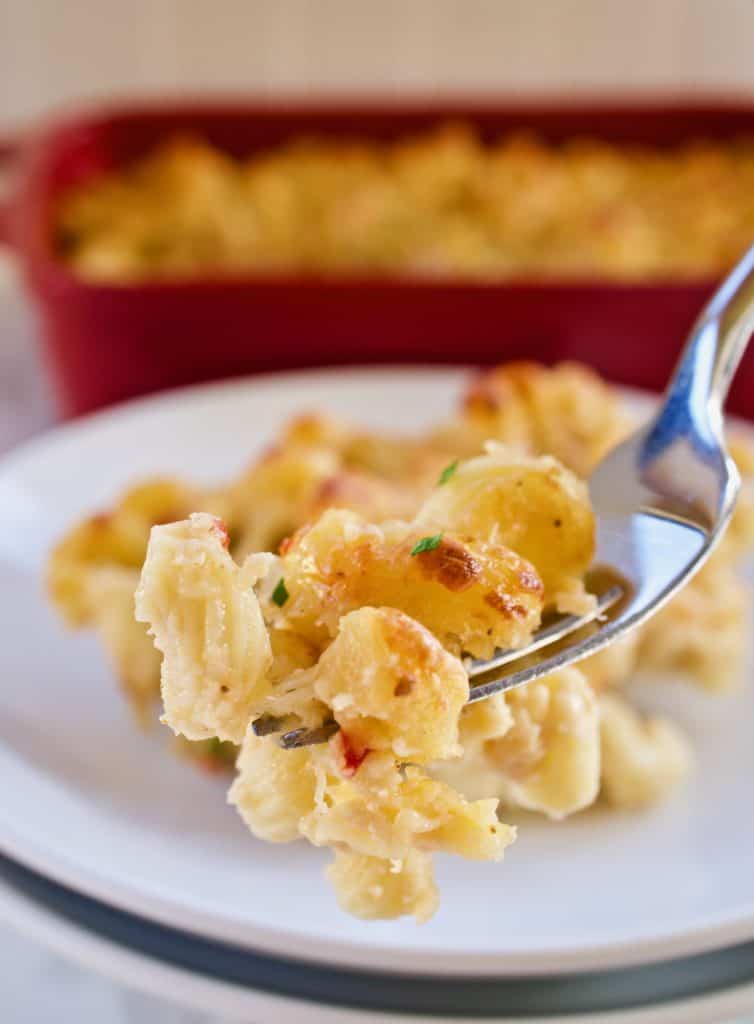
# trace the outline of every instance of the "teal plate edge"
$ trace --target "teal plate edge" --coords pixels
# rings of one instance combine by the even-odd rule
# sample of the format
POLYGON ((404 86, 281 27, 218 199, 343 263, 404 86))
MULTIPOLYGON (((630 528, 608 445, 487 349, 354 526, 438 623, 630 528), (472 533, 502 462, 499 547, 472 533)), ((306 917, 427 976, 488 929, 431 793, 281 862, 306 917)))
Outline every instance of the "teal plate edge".
POLYGON ((480 1020, 531 1019, 636 1009, 712 995, 754 980, 754 941, 717 951, 638 967, 521 978, 512 977, 440 978, 341 969, 265 955, 151 922, 72 891, 0 855, 0 878, 48 911, 136 954, 218 981, 265 993, 341 1008, 439 1018, 460 1016, 480 1020))

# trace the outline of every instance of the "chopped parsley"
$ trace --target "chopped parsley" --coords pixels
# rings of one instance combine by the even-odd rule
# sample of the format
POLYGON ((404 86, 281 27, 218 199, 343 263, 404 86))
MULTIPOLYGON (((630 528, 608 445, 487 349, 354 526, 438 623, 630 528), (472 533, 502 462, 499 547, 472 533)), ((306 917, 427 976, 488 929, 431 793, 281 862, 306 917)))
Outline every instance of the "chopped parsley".
POLYGON ((282 607, 287 601, 290 596, 283 577, 281 577, 275 587, 271 596, 273 601, 278 607, 282 607))
POLYGON ((452 477, 455 473, 459 464, 459 460, 456 459, 444 468, 439 477, 436 485, 439 486, 446 484, 452 477))
POLYGON ((415 556, 422 553, 432 551, 439 547, 443 537, 442 533, 424 537, 417 542, 410 552, 411 556, 415 556))

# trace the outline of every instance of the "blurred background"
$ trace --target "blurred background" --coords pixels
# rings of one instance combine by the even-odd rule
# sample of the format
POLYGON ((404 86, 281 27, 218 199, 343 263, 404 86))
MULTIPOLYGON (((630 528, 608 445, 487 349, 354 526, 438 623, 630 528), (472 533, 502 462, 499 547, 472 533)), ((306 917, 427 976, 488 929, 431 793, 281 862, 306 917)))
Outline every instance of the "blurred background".
MULTIPOLYGON (((50 117, 102 99, 225 95, 346 99, 371 94, 401 100, 413 95, 451 98, 470 94, 495 100, 538 94, 599 100, 610 94, 651 96, 661 92, 691 98, 723 96, 754 104, 754 2, 750 0, 415 0, 128 0, 0 0, 0 142, 13 142, 50 117)), ((102 1024, 127 1021, 196 1023, 207 1018, 176 1013, 152 998, 129 996, 114 983, 101 980, 87 969, 71 966, 0 924, 0 985, 6 1019, 19 1024, 54 1019, 62 1024, 95 1018, 102 1024)), ((17 255, 0 245, 0 452, 53 423, 58 413, 36 344, 41 324, 20 286, 17 255)))
POLYGON ((690 90, 754 88, 754 5, 748 0, 543 0, 263 0, 131 0, 127 5, 105 0, 2 0, 0 7, 0 129, 13 129, 63 103, 118 94, 218 90, 263 93, 377 91, 381 93, 537 90, 578 91, 677 89, 690 90))
MULTIPOLYGON (((0 247, 6 307, 19 293, 9 287, 23 267, 58 394, 57 411, 76 414, 151 388, 258 370, 348 361, 357 321, 363 361, 450 359, 470 335, 478 345, 465 356, 476 363, 527 356, 530 338, 552 341, 547 359, 580 358, 625 384, 656 387, 671 367, 676 349, 652 357, 654 342, 645 332, 646 364, 601 358, 606 333, 624 353, 633 341, 610 332, 638 296, 626 288, 571 291, 581 314, 561 318, 559 306, 523 298, 515 281, 588 279, 645 287, 644 325, 663 323, 666 336, 679 342, 711 286, 754 232, 754 109, 745 104, 754 91, 754 4, 749 0, 548 0, 415 0, 409 3, 367 0, 134 0, 130 3, 2 0, 0 4, 0 175, 12 201, 0 206, 0 235, 15 245, 0 247), (388 292, 348 300, 332 281, 300 319, 312 326, 308 353, 294 347, 301 323, 279 315, 304 299, 292 290, 283 302, 261 288, 234 295, 222 355, 207 352, 204 337, 186 338, 232 300, 225 291, 211 309, 183 291, 184 319, 166 301, 149 320, 139 293, 109 309, 108 339, 96 334, 105 314, 94 283, 244 272, 398 275, 427 274, 441 284, 431 297, 404 288, 401 318, 389 316, 388 292), (468 117, 468 129, 489 144, 530 126, 545 144, 531 153, 500 145, 500 159, 457 139, 406 159, 400 152, 386 177, 379 153, 357 158, 341 181, 340 157, 283 162, 270 175, 217 159, 224 149, 243 159, 308 134, 419 138, 459 114, 472 98, 494 105, 491 119, 468 117), (251 105, 243 130, 188 122, 156 129, 91 127, 102 102, 192 102, 230 96, 251 105), (341 128, 315 118, 258 132, 253 104, 285 102, 337 104, 371 96, 393 105, 434 100, 437 118, 378 126, 358 116, 341 128), (152 172, 148 196, 88 197, 57 216, 67 186, 151 153, 183 131, 208 140, 221 150, 174 154, 152 172), (684 146, 712 137, 724 148, 681 154, 677 167, 602 150, 568 154, 560 167, 557 146, 571 137, 684 146), (612 99, 654 106, 650 118, 642 114, 558 123, 557 103, 606 104, 612 99), (545 95, 557 110, 543 122, 510 121, 510 105, 545 95), (54 284, 40 269, 48 255, 80 276, 54 284), (677 102, 719 105, 709 117, 677 113, 677 102), (63 142, 49 131, 69 117, 76 123, 63 142), (500 321, 516 324, 502 348, 500 321), (42 155, 29 144, 47 127, 42 155), (462 285, 490 281, 484 295, 462 285), (100 225, 120 216, 120 227, 108 233, 100 225), (529 175, 527 187, 510 186, 517 174, 529 175), (181 336, 180 357, 165 339, 181 336), (312 228, 311 210, 325 209, 312 228)), ((8 335, 22 332, 16 310, 6 312, 8 335)), ((743 412, 742 377, 730 407, 743 412)), ((9 400, 21 392, 13 369, 9 400)), ((31 386, 45 388, 45 379, 35 373, 31 386)), ((14 440, 25 428, 8 425, 14 440)), ((38 394, 23 404, 38 409, 38 394)))

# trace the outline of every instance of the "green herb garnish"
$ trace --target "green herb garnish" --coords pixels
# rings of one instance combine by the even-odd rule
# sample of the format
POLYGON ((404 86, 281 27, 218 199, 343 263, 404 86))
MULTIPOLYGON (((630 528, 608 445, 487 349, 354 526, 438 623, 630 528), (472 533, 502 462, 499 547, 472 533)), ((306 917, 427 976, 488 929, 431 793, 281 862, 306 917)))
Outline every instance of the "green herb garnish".
POLYGON ((437 482, 438 487, 447 483, 455 473, 459 464, 459 460, 456 459, 443 469, 437 482))
POLYGON ((273 601, 278 607, 282 607, 286 603, 290 596, 285 583, 284 578, 281 577, 275 587, 271 596, 273 601))
POLYGON ((410 552, 411 556, 415 556, 422 553, 432 551, 439 547, 444 534, 440 533, 435 535, 421 538, 415 545, 410 552))

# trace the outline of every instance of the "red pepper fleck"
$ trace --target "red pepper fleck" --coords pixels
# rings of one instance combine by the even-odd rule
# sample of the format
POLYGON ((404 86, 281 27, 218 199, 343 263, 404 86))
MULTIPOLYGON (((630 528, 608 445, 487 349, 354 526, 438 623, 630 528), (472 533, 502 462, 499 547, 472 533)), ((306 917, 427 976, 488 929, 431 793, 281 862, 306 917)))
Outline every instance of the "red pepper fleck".
POLYGON ((362 748, 356 747, 346 732, 341 729, 334 737, 333 742, 336 754, 341 763, 340 767, 343 775, 347 777, 353 777, 367 756, 370 752, 370 748, 366 747, 362 748))
POLYGON ((284 556, 290 550, 293 545, 295 537, 291 536, 286 537, 280 542, 278 550, 279 555, 284 556))
POLYGON ((227 527, 224 521, 218 517, 214 517, 214 529, 218 534, 225 549, 229 549, 230 539, 227 527))

